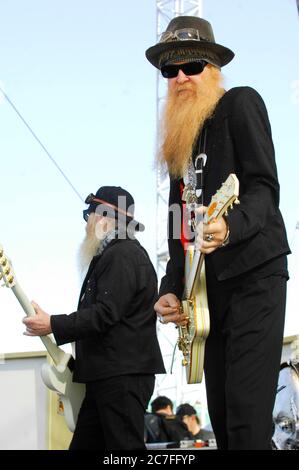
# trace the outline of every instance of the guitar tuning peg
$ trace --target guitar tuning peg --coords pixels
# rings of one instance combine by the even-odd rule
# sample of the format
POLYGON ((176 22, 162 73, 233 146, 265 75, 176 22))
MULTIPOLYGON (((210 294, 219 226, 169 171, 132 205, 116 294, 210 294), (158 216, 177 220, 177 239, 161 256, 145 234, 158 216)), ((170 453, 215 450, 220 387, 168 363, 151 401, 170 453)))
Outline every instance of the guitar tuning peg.
POLYGON ((226 210, 224 214, 227 218, 228 215, 228 211, 226 210))
POLYGON ((4 256, 3 255, 0 259, 0 262, 1 266, 6 266, 7 262, 7 258, 4 256))
POLYGON ((10 267, 8 266, 5 268, 4 268, 3 272, 5 276, 9 275, 10 271, 10 267))
POLYGON ((240 204, 240 202, 238 198, 236 198, 234 202, 236 205, 240 204))
POLYGON ((8 284, 12 284, 14 281, 14 277, 11 273, 7 278, 7 280, 8 284))
POLYGON ((230 207, 231 211, 233 208, 233 204, 231 204, 230 207))

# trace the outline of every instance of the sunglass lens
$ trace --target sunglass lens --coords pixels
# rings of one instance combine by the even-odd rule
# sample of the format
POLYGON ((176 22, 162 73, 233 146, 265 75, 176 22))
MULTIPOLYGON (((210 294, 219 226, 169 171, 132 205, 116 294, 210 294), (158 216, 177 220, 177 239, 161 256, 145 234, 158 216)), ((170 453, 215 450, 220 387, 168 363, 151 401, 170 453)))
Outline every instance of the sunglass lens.
POLYGON ((169 79, 169 78, 173 78, 177 76, 179 71, 179 66, 177 65, 166 65, 161 67, 161 73, 163 77, 169 79))
POLYGON ((185 75, 190 76, 199 74, 203 71, 206 64, 205 62, 192 62, 181 65, 181 69, 185 75))
POLYGON ((90 210, 86 209, 84 210, 83 211, 83 217, 86 223, 88 221, 89 215, 89 211, 90 210))
POLYGON ((168 79, 173 78, 175 78, 178 74, 180 69, 181 70, 182 70, 185 75, 190 76, 199 74, 203 71, 206 64, 205 60, 198 62, 191 62, 183 64, 177 65, 166 65, 161 67, 161 73, 163 77, 168 79))

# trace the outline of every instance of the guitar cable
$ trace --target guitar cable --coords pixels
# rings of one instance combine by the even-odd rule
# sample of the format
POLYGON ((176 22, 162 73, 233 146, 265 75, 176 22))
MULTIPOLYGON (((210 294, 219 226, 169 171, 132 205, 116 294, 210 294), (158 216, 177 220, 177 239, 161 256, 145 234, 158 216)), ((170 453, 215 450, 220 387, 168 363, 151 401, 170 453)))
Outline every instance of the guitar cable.
POLYGON ((175 355, 176 349, 178 345, 178 344, 176 341, 174 348, 172 356, 172 358, 170 370, 170 374, 172 374, 173 370, 175 355))

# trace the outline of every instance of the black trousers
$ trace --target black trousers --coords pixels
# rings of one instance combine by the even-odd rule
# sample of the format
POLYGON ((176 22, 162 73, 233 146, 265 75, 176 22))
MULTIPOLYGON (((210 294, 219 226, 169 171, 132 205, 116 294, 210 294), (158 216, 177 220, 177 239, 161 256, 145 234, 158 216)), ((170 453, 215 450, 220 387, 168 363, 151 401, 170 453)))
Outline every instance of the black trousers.
POLYGON ((80 410, 76 427, 70 446, 69 450, 95 450, 99 451, 124 450, 141 450, 145 449, 144 440, 144 414, 149 401, 154 389, 155 376, 146 374, 144 375, 135 374, 133 375, 126 375, 109 378, 92 382, 86 384, 86 395, 80 410))
POLYGON ((208 295, 211 325, 210 334, 206 342, 205 361, 205 372, 208 406, 212 426, 215 433, 218 448, 236 450, 270 449, 272 430, 272 413, 275 399, 280 363, 284 326, 286 291, 286 276, 272 275, 259 279, 249 278, 230 287, 228 282, 224 284, 216 281, 207 268, 208 295))

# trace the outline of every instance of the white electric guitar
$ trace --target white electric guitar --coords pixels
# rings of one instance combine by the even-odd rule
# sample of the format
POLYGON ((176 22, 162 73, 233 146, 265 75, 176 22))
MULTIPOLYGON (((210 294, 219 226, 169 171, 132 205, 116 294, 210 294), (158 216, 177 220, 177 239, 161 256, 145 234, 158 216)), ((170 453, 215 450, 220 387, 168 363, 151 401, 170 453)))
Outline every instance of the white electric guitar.
MULTIPOLYGON (((185 326, 179 326, 179 333, 178 346, 183 354, 183 360, 182 364, 186 367, 186 376, 188 384, 200 383, 202 380, 204 361, 204 354, 205 342, 210 330, 210 321, 206 288, 206 284, 204 260, 204 255, 199 251, 194 251, 194 246, 189 246, 187 250, 185 261, 185 289, 182 302, 181 311, 188 316, 188 324, 185 326)), ((212 198, 203 219, 204 224, 208 224, 224 215, 228 209, 233 207, 233 203, 239 203, 238 199, 239 191, 239 182, 235 174, 231 174, 212 198)))
MULTIPOLYGON (((79 411, 85 394, 85 385, 72 382, 72 372, 70 369, 73 359, 71 355, 66 353, 56 345, 53 335, 39 336, 52 359, 54 364, 47 363, 42 366, 41 375, 46 386, 53 391, 57 392, 63 404, 65 421, 71 432, 73 432, 75 428, 79 411)), ((31 316, 35 315, 35 311, 32 305, 20 286, 17 281, 10 261, 5 255, 2 247, 0 244, 0 279, 3 278, 5 285, 12 290, 21 305, 27 316, 31 316)))

